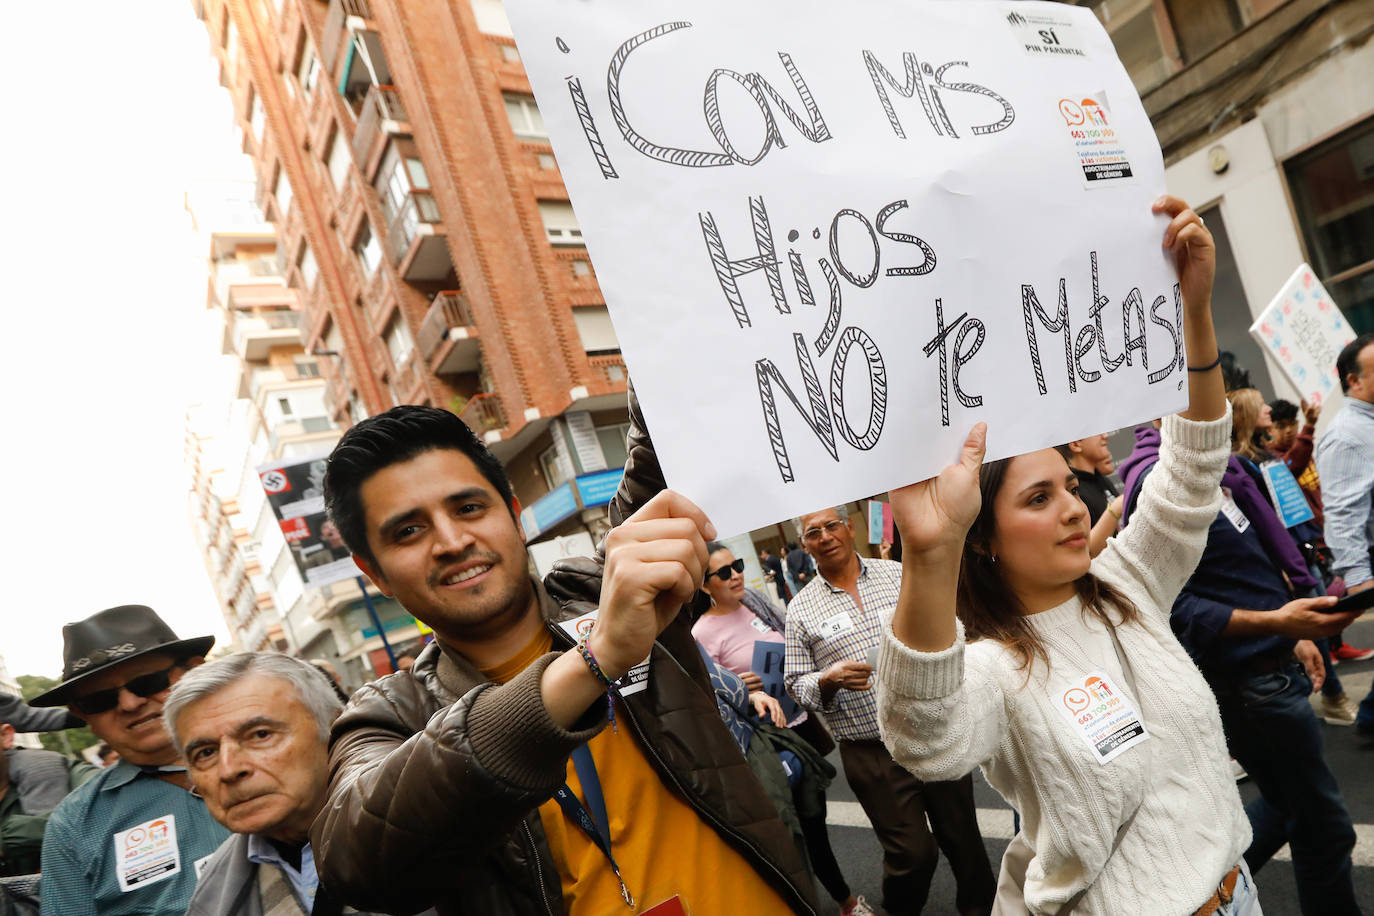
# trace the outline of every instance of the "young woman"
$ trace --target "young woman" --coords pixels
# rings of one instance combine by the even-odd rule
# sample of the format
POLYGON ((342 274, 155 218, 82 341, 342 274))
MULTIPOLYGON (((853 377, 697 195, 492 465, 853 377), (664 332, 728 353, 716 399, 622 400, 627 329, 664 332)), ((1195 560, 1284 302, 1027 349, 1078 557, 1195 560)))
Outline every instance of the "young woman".
POLYGON ((981 466, 987 429, 977 425, 964 445, 962 461, 931 480, 892 492, 891 499, 905 548, 901 595, 878 661, 879 713, 886 744, 897 760, 923 780, 952 780, 977 767, 1022 816, 1022 831, 1004 863, 1031 913, 1174 913, 1258 913, 1253 885, 1242 859, 1251 832, 1233 779, 1216 700, 1170 628, 1170 608, 1201 554, 1221 496, 1218 483, 1228 458, 1231 431, 1209 306, 1216 248, 1201 219, 1178 198, 1164 197, 1153 208, 1170 218, 1163 245, 1176 258, 1183 301, 1190 403, 1184 414, 1164 419, 1161 465, 1148 479, 1131 523, 1096 559, 1089 559, 1087 513, 1076 493, 1077 480, 1058 452, 1048 449, 981 466))

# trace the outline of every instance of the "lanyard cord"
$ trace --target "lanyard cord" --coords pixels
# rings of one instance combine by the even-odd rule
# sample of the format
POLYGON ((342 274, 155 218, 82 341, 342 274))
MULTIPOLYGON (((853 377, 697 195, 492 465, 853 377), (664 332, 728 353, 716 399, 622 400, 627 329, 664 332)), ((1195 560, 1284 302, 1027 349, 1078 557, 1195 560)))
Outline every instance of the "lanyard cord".
POLYGON ((586 806, 580 801, 565 782, 555 793, 555 798, 567 817, 587 835, 606 857, 620 885, 622 897, 628 907, 634 908, 635 903, 612 854, 609 823, 600 782, 592 756, 587 746, 583 745, 573 751, 571 757, 586 799, 586 806))

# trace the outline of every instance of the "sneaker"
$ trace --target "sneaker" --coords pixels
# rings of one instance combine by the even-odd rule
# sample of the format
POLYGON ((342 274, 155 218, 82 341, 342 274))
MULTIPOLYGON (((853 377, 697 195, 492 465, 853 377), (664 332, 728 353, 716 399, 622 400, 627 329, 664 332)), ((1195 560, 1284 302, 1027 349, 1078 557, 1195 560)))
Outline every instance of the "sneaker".
POLYGON ((876 911, 869 906, 863 896, 860 895, 856 897, 855 903, 848 907, 841 910, 841 916, 877 916, 876 911))
POLYGON ((1249 778, 1248 774, 1243 767, 1235 758, 1230 758, 1230 764, 1234 780, 1239 783, 1249 778))
POLYGON ((1344 662, 1357 662, 1367 660, 1374 657, 1374 649, 1362 649, 1354 647, 1348 644, 1343 644, 1334 650, 1331 654, 1334 660, 1344 662))
POLYGON ((1355 702, 1349 698, 1347 694, 1342 693, 1333 697, 1322 695, 1320 702, 1320 716, 1327 724, 1345 726, 1354 725, 1358 708, 1355 702))

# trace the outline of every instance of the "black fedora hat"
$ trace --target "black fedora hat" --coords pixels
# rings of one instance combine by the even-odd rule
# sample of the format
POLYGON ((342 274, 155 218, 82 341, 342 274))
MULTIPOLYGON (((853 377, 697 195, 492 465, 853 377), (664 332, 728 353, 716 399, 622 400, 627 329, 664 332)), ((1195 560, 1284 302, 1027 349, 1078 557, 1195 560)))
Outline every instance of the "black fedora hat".
POLYGON ((215 643, 214 635, 184 640, 179 639, 169 626, 148 606, 128 605, 104 610, 85 619, 64 626, 64 666, 62 684, 28 701, 31 706, 58 706, 67 704, 74 689, 95 674, 112 666, 156 651, 179 658, 203 657, 215 643))

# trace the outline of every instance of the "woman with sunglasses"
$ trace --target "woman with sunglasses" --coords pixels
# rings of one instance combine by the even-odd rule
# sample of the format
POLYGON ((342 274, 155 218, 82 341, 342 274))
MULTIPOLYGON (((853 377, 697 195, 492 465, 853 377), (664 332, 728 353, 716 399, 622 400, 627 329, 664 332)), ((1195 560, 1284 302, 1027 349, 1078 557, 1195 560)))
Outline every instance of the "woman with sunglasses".
POLYGON ((1160 465, 1147 481, 1130 525, 1095 558, 1089 557, 1087 513, 1071 469, 1053 448, 983 465, 987 428, 977 425, 964 445, 961 463, 945 469, 937 478, 894 491, 890 497, 905 546, 901 592, 877 662, 879 715, 885 742, 895 758, 923 780, 950 780, 981 766, 988 781, 1022 815, 1022 830, 1005 857, 1003 885, 1020 886, 1029 913, 1249 914, 1260 911, 1243 856, 1252 834, 1233 779, 1217 701, 1170 628, 1170 608, 1201 556, 1221 499, 1219 482, 1229 454, 1230 426, 1210 308, 1216 248, 1201 219, 1178 198, 1163 197, 1153 209, 1169 218, 1163 244, 1177 265, 1184 312, 1189 406, 1182 414, 1164 418, 1160 465))
MULTIPOLYGON (((755 644, 761 641, 785 645, 785 621, 777 609, 760 593, 744 586, 744 559, 735 557, 730 549, 717 541, 707 544, 708 558, 704 588, 711 600, 711 606, 693 625, 693 634, 704 652, 721 667, 738 675, 751 695, 763 688, 762 679, 752 669, 755 644)), ((801 810, 810 806, 799 805, 798 814, 813 869, 828 893, 837 903, 843 916, 864 916, 873 912, 862 899, 854 896, 843 876, 830 844, 825 821, 824 795, 813 816, 802 815, 801 810)), ((786 724, 823 757, 835 748, 833 741, 819 721, 800 711, 786 724)))

